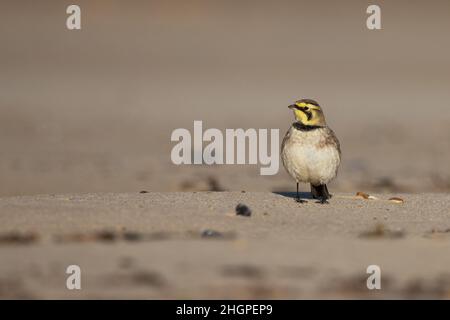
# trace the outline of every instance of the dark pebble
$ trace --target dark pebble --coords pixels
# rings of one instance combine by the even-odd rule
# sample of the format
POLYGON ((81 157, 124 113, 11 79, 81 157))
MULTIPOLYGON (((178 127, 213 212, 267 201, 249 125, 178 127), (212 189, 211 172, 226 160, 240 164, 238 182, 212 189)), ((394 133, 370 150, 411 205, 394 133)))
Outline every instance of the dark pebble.
POLYGON ((245 216, 246 217, 250 217, 251 215, 251 210, 245 205, 240 203, 240 204, 237 205, 235 209, 237 215, 245 216))
POLYGON ((223 234, 217 231, 212 230, 208 229, 206 230, 205 230, 201 233, 201 237, 204 238, 219 238, 223 237, 223 234))
POLYGON ((138 193, 143 194, 148 193, 148 191, 144 190, 143 190, 138 193))

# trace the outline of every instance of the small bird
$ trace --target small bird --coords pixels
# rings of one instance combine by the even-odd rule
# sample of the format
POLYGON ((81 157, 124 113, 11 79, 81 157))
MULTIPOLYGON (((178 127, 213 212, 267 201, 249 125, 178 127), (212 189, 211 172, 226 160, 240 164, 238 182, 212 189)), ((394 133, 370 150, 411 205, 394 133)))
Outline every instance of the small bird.
POLYGON ((319 104, 315 101, 311 99, 304 99, 296 101, 294 104, 288 106, 294 113, 296 121, 292 125, 286 134, 282 143, 281 156, 283 164, 288 173, 297 181, 297 202, 303 203, 305 200, 300 199, 299 190, 299 182, 310 183, 312 198, 320 200, 320 203, 328 203, 327 199, 331 198, 326 184, 336 177, 340 161, 341 155, 340 144, 334 132, 327 126, 324 114, 319 104))

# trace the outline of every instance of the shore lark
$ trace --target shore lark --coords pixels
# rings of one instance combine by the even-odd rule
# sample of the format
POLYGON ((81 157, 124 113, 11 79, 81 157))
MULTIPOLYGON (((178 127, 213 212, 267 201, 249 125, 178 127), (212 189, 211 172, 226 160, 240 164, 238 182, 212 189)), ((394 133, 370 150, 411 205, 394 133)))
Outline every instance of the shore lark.
POLYGON ((282 143, 281 156, 283 164, 288 173, 297 181, 297 202, 306 202, 300 199, 299 192, 299 182, 310 183, 312 198, 319 199, 321 203, 327 203, 327 199, 331 198, 326 184, 336 177, 340 161, 341 154, 339 141, 332 130, 327 126, 322 109, 316 101, 309 99, 302 99, 287 107, 293 111, 296 121, 292 125, 286 134, 282 143))

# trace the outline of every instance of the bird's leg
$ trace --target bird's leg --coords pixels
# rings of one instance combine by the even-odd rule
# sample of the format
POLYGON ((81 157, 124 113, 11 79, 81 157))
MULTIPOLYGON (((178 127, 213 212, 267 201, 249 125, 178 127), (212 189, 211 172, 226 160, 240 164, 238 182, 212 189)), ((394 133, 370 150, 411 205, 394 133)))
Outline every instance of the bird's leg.
POLYGON ((318 202, 318 203, 323 204, 329 204, 329 203, 326 197, 322 197, 318 202))
POLYGON ((313 197, 314 198, 319 200, 318 203, 327 204, 328 202, 327 200, 332 197, 330 195, 328 192, 327 186, 325 184, 317 186, 315 186, 311 184, 311 193, 313 197))
POLYGON ((296 202, 300 203, 304 203, 308 201, 300 199, 299 188, 299 184, 297 181, 297 189, 296 198, 296 202))
POLYGON ((327 204, 330 203, 326 200, 330 198, 331 198, 328 191, 327 187, 324 183, 324 185, 321 185, 321 196, 320 203, 323 204, 327 204))
POLYGON ((315 186, 311 184, 311 194, 313 199, 319 199, 321 196, 321 187, 319 186, 315 186))
POLYGON ((329 193, 327 186, 328 185, 325 185, 325 189, 326 193, 327 194, 329 199, 331 199, 333 195, 329 193))

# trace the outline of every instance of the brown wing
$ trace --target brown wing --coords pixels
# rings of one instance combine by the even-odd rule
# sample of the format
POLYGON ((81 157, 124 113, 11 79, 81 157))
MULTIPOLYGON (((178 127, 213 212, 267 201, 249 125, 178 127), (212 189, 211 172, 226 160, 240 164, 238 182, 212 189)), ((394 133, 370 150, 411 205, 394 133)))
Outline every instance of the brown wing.
POLYGON ((328 129, 328 134, 325 143, 328 145, 334 145, 337 149, 339 153, 340 156, 341 154, 340 143, 335 134, 334 131, 329 128, 328 129))
POLYGON ((289 128, 282 141, 281 149, 281 153, 282 152, 284 148, 286 143, 290 137, 291 135, 291 128, 289 128))

